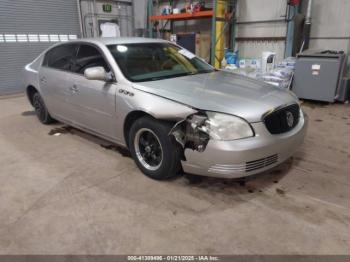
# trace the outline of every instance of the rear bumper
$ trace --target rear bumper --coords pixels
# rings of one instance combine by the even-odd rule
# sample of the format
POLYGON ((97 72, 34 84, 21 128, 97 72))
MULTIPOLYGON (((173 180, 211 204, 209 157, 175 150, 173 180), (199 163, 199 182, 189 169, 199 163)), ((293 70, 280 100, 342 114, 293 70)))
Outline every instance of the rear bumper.
POLYGON ((206 176, 229 178, 237 178, 251 175, 265 171, 278 165, 288 159, 299 147, 302 143, 306 134, 308 119, 306 115, 300 117, 298 125, 292 130, 284 134, 274 135, 270 134, 263 122, 255 123, 252 124, 256 135, 250 138, 232 141, 216 141, 210 140, 204 152, 200 152, 189 149, 185 150, 186 161, 182 161, 183 170, 187 173, 206 176))

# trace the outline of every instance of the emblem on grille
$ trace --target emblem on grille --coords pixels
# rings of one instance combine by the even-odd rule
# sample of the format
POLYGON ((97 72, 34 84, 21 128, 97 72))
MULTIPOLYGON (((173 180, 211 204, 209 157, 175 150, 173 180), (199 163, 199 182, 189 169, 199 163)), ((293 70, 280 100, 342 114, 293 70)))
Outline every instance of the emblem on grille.
POLYGON ((290 127, 292 127, 294 123, 294 117, 292 113, 288 111, 286 113, 286 117, 287 125, 290 127))

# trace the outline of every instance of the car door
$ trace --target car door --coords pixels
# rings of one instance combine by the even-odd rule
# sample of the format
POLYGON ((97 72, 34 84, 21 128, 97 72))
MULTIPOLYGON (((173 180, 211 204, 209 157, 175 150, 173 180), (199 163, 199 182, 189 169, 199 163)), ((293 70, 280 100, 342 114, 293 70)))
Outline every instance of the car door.
POLYGON ((78 52, 73 67, 74 74, 72 75, 71 82, 74 94, 71 96, 71 100, 74 107, 74 121, 83 127, 110 138, 115 137, 116 131, 116 111, 115 104, 117 84, 114 82, 109 82, 98 80, 88 80, 84 75, 84 71, 88 68, 99 66, 105 67, 106 72, 110 72, 111 69, 101 50, 97 46, 90 44, 80 44, 78 52))
POLYGON ((39 74, 40 88, 46 105, 52 115, 71 122, 73 119, 73 111, 74 109, 70 101, 70 97, 73 95, 72 90, 71 78, 72 72, 71 73, 72 62, 76 55, 79 45, 77 44, 63 44, 49 50, 45 55, 39 74))

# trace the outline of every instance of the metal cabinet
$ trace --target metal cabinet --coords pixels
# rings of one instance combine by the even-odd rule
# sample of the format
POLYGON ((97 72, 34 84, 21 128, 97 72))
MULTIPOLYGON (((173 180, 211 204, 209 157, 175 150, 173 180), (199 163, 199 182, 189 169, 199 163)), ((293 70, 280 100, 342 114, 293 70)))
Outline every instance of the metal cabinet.
POLYGON ((295 73, 293 87, 292 89, 299 98, 322 101, 333 102, 339 97, 338 92, 340 91, 340 87, 342 83, 342 79, 345 69, 347 55, 341 52, 313 51, 308 51, 298 55, 295 69, 295 73))

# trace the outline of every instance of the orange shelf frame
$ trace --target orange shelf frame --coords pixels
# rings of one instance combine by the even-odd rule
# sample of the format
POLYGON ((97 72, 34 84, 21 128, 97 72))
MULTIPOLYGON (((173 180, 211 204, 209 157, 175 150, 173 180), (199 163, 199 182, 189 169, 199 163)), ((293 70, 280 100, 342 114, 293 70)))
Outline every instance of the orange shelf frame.
POLYGON ((150 16, 149 18, 151 21, 164 20, 189 20, 196 19, 209 18, 213 16, 213 11, 211 10, 207 11, 200 11, 192 14, 190 13, 171 14, 169 15, 150 16))

